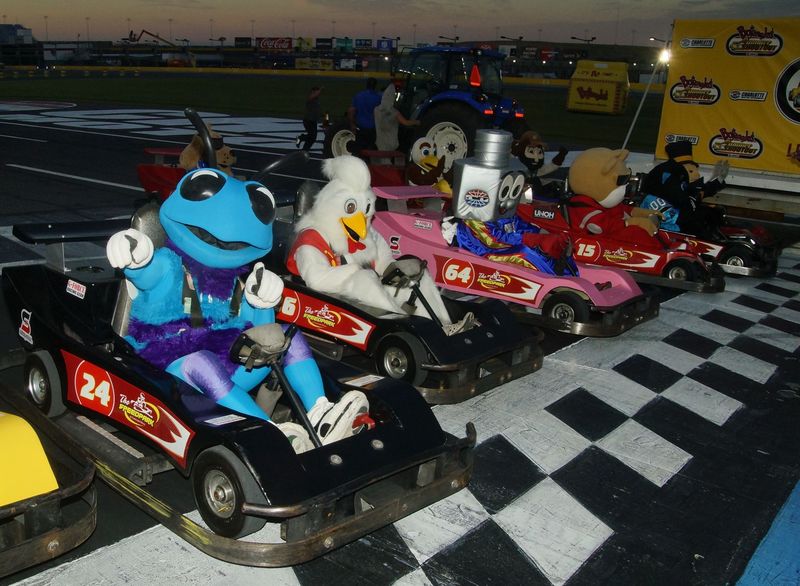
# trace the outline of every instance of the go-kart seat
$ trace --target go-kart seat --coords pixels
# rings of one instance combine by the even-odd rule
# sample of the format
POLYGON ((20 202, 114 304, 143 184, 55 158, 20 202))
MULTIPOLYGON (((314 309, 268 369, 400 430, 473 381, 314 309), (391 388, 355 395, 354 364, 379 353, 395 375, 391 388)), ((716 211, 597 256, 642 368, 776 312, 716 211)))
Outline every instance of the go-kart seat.
MULTIPOLYGON (((155 248, 163 246, 167 237, 159 219, 159 205, 153 201, 139 208, 132 217, 131 227, 140 231, 148 236, 153 242, 155 248)), ((124 337, 127 333, 130 316, 132 297, 129 289, 131 286, 126 279, 124 285, 119 288, 117 299, 112 320, 112 328, 120 337, 124 337)))

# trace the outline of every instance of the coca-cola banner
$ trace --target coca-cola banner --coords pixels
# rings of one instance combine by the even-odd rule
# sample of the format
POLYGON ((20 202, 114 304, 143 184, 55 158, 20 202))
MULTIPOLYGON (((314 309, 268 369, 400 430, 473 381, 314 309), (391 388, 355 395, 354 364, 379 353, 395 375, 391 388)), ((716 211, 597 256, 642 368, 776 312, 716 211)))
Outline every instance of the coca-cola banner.
POLYGON ((293 46, 291 37, 262 37, 256 39, 256 45, 260 51, 275 51, 286 52, 291 51, 293 46))

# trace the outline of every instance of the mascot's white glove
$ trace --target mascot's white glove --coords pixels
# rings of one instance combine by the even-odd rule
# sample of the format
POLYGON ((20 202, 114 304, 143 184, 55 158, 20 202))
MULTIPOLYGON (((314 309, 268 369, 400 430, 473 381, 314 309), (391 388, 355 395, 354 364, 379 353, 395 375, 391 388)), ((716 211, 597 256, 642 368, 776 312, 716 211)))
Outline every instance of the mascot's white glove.
POLYGON ((452 244, 456 236, 458 223, 454 216, 447 216, 443 218, 441 225, 441 232, 444 239, 448 245, 452 244))
POLYGON ((719 180, 720 183, 724 184, 728 174, 729 170, 729 161, 724 160, 722 161, 717 161, 713 169, 712 176, 710 181, 719 180))
POLYGON ((123 269, 128 268, 137 269, 146 265, 153 259, 154 247, 152 240, 145 234, 135 229, 128 229, 112 235, 107 244, 106 250, 108 258, 112 267, 123 269))
POLYGON ((253 270, 247 278, 245 282, 244 292, 246 300, 254 307, 260 309, 266 309, 274 307, 278 304, 281 298, 284 286, 282 280, 274 273, 266 269, 262 261, 255 265, 253 270))

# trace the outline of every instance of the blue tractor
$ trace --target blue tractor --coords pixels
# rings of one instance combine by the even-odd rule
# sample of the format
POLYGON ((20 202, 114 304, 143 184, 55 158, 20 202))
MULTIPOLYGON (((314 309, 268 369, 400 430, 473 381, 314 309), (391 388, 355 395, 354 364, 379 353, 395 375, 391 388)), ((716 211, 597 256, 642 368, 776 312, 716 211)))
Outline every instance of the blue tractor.
MULTIPOLYGON (((503 96, 501 65, 505 57, 502 53, 475 48, 446 46, 431 46, 403 51, 394 64, 392 77, 397 89, 396 107, 405 117, 421 120, 421 126, 401 130, 401 150, 407 151, 416 138, 425 135, 436 145, 439 156, 445 155, 448 169, 453 160, 473 155, 475 131, 482 128, 501 128, 511 131, 517 138, 527 127, 524 120, 524 110, 516 100, 503 96)), ((327 157, 348 153, 348 143, 355 138, 345 122, 332 126, 326 138, 324 152, 327 157)))

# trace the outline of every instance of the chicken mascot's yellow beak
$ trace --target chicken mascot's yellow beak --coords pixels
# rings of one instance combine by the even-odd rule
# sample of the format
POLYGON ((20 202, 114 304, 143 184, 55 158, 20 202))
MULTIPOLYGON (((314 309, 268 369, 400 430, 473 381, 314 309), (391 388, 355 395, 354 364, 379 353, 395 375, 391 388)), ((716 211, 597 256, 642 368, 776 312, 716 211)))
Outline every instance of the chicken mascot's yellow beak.
POLYGON ((350 216, 339 218, 349 239, 357 243, 364 239, 367 233, 367 219, 363 212, 360 211, 350 216))
POLYGON ((423 158, 418 162, 419 166, 428 171, 434 169, 437 165, 439 161, 438 157, 434 155, 429 155, 423 158))

